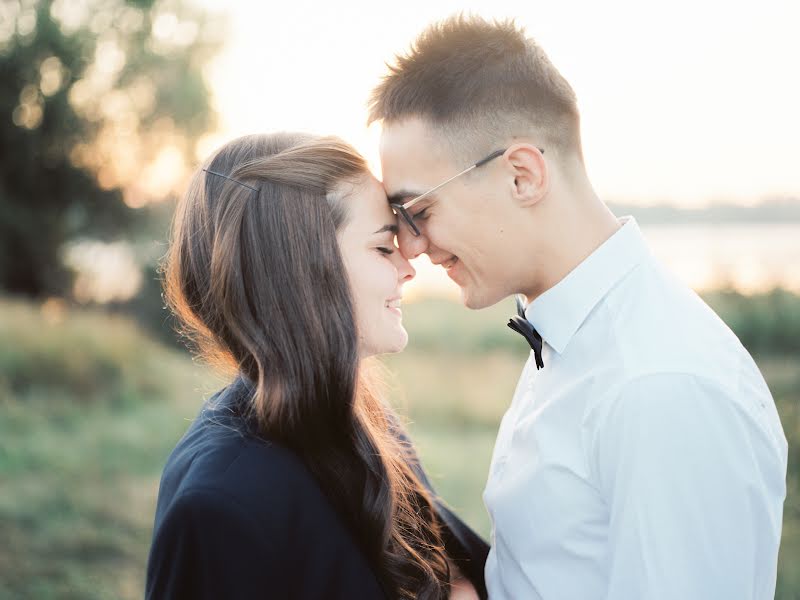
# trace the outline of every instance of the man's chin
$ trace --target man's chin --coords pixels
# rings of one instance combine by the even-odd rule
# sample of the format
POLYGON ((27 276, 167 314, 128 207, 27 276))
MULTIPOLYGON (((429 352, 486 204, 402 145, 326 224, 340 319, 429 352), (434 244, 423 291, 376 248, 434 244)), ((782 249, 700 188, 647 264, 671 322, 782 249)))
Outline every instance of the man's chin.
POLYGON ((490 307, 503 299, 501 298, 495 298, 489 294, 483 293, 468 286, 460 286, 461 301, 464 306, 472 310, 478 310, 490 307))

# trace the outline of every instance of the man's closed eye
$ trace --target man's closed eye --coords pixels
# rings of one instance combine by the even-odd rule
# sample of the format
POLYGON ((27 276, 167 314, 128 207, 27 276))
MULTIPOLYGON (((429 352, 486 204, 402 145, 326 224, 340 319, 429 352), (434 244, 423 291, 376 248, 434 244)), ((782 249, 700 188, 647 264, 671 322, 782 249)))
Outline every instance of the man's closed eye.
POLYGON ((413 215, 411 216, 415 220, 425 220, 428 216, 428 208, 430 207, 426 207, 421 210, 413 215))

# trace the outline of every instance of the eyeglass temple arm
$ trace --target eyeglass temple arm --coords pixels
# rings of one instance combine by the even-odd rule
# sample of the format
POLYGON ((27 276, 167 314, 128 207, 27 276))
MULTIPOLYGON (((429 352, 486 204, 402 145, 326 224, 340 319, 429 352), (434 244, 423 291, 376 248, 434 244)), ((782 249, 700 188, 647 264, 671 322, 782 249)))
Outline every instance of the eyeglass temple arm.
POLYGON ((476 168, 479 165, 476 163, 467 168, 419 196, 415 198, 407 203, 402 205, 403 208, 407 209, 413 206, 430 195, 455 179, 476 168))
MULTIPOLYGON (((408 209, 431 194, 452 181, 457 178, 476 168, 477 168, 504 154, 507 149, 501 149, 496 151, 455 175, 428 191, 405 204, 400 205, 405 209, 408 209)), ((544 149, 537 148, 540 153, 544 154, 544 149)))
POLYGON ((506 150, 502 149, 494 152, 474 164, 473 167, 476 168, 481 166, 489 162, 495 158, 502 155, 506 150))
MULTIPOLYGON (((481 166, 487 163, 497 157, 505 153, 507 149, 502 149, 494 152, 488 156, 475 163, 474 167, 476 168, 481 166)), ((541 154, 544 154, 544 149, 540 148, 537 148, 541 154)))

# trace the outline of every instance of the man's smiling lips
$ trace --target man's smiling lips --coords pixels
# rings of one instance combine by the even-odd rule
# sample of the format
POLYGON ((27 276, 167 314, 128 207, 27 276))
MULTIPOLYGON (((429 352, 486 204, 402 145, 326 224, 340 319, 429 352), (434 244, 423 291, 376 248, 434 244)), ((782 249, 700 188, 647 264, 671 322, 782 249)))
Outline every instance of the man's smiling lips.
POLYGON ((458 261, 458 257, 453 256, 443 261, 433 262, 433 264, 441 266, 448 271, 453 268, 458 261))

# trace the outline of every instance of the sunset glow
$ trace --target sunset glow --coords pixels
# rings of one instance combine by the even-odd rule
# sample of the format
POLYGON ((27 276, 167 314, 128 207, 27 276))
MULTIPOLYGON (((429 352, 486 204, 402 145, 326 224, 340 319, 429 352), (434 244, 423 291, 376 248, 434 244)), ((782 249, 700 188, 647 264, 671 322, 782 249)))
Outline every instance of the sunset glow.
POLYGON ((719 1, 654 3, 619 0, 601 3, 497 0, 321 3, 304 0, 288 3, 235 3, 207 0, 202 3, 230 20, 226 47, 207 72, 222 120, 221 139, 247 133, 288 129, 339 134, 351 141, 375 163, 377 131, 365 129, 365 102, 394 54, 403 51, 426 24, 462 10, 490 17, 515 17, 542 46, 576 90, 582 114, 584 152, 590 175, 600 196, 607 200, 641 203, 667 202, 695 206, 717 201, 752 203, 773 195, 800 195, 800 77, 799 3, 792 0, 766 0, 760 3, 719 1))

